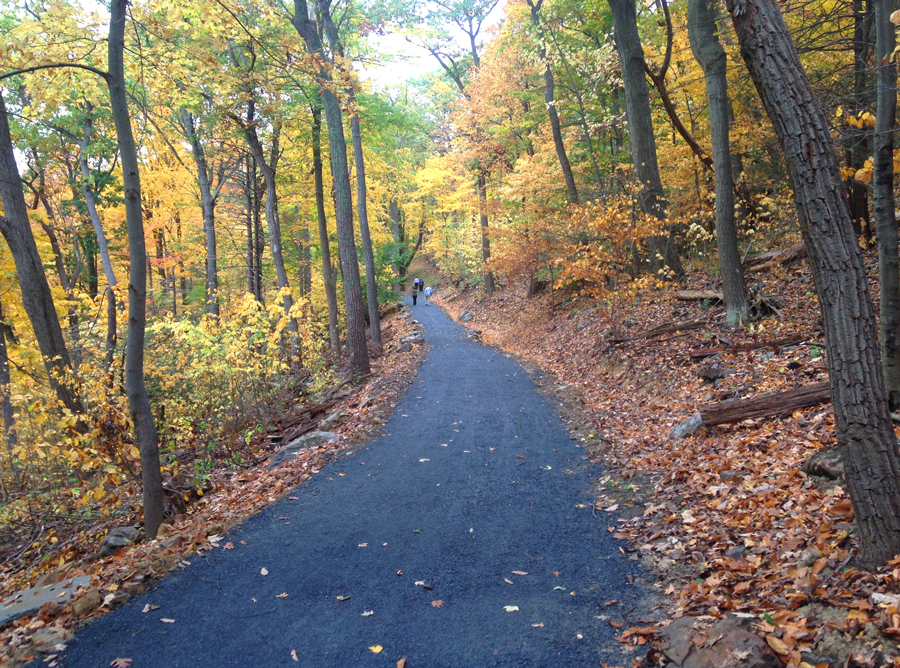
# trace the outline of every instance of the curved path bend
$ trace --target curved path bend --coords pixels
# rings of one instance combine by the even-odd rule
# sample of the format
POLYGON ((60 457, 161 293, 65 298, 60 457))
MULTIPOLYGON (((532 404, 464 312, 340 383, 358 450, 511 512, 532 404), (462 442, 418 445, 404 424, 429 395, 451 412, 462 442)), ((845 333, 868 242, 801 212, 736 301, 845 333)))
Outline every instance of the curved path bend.
POLYGON ((553 406, 516 362, 466 338, 466 332, 434 306, 417 305, 413 310, 433 348, 378 439, 329 465, 293 492, 297 500, 285 499, 255 515, 228 535, 236 549, 211 551, 184 570, 169 575, 144 594, 78 632, 59 663, 66 668, 107 668, 116 657, 132 659, 131 668, 310 666, 323 668, 394 667, 405 655, 407 668, 570 667, 632 664, 608 619, 629 625, 646 613, 638 563, 623 556, 601 517, 592 516, 589 478, 600 473, 564 428, 553 406), (145 604, 161 608, 142 614, 145 604))

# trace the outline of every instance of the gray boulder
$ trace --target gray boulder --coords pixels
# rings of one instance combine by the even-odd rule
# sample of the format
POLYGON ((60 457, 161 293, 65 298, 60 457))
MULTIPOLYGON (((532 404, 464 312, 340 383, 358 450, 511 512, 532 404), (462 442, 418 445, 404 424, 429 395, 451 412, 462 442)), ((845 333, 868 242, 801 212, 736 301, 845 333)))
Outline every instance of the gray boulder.
POLYGON ((803 465, 802 469, 807 475, 824 477, 833 480, 837 480, 843 477, 844 473, 844 465, 840 454, 837 449, 827 449, 815 453, 809 457, 803 465))
POLYGON ((325 431, 316 431, 305 435, 293 441, 287 445, 279 449, 272 457, 269 464, 269 468, 275 468, 285 462, 290 461, 296 458, 299 452, 303 450, 320 447, 329 444, 338 442, 338 438, 335 434, 325 431))
POLYGON ((705 426, 699 413, 690 417, 675 425, 671 430, 669 435, 671 440, 676 440, 685 438, 697 432, 705 426))
POLYGON ((41 587, 36 587, 18 592, 0 602, 0 628, 21 617, 33 615, 47 602, 54 602, 61 605, 67 602, 79 587, 87 587, 91 581, 91 576, 80 576, 41 587))
POLYGON ((459 322, 467 323, 471 321, 474 317, 467 308, 458 318, 459 322))
POLYGON ((776 654, 768 645, 751 627, 752 618, 728 615, 706 629, 705 624, 697 618, 686 616, 677 619, 663 631, 664 653, 675 665, 684 668, 780 668, 783 664, 776 654))
POLYGON ((141 536, 140 531, 132 527, 118 527, 111 530, 104 539, 101 544, 98 554, 100 558, 110 557, 114 555, 118 549, 131 545, 139 541, 141 536))
POLYGON ((342 410, 337 410, 319 423, 319 431, 324 432, 331 432, 336 427, 344 422, 347 416, 346 412, 342 410))
POLYGON ((395 353, 401 353, 408 352, 412 350, 412 344, 408 342, 407 342, 398 347, 394 352, 395 353))

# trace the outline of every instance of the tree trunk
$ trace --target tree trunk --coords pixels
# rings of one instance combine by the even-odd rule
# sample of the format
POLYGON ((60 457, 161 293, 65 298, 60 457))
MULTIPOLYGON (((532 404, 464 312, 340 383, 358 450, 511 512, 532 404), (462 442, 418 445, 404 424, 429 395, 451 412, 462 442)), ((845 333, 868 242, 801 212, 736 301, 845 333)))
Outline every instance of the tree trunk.
POLYGON ((245 128, 245 135, 258 167, 261 170, 266 188, 265 213, 271 252, 276 273, 279 289, 285 292, 282 296, 284 312, 288 320, 288 325, 291 336, 291 357, 292 361, 298 360, 300 352, 299 345, 299 329, 296 319, 291 313, 293 305, 293 300, 289 290, 289 282, 283 259, 281 234, 280 225, 277 218, 277 195, 274 168, 266 160, 254 123, 253 112, 254 105, 252 101, 248 117, 248 124, 245 128))
POLYGON ((117 318, 115 294, 111 286, 107 286, 106 294, 107 302, 107 323, 106 348, 105 371, 108 377, 110 386, 112 386, 112 380, 111 373, 114 362, 117 343, 117 318))
POLYGON ((11 379, 7 346, 7 327, 1 303, 0 305, 0 408, 2 412, 4 435, 11 468, 16 471, 12 450, 17 444, 13 406, 11 402, 11 379))
POLYGON ((246 160, 246 171, 244 175, 243 183, 246 212, 245 222, 247 235, 246 254, 247 280, 247 290, 249 294, 253 294, 259 300, 256 289, 255 266, 254 217, 254 198, 255 180, 252 167, 252 158, 248 156, 246 160))
POLYGON ((219 315, 217 257, 215 226, 215 212, 216 200, 211 188, 209 171, 204 149, 196 132, 194 115, 183 107, 180 111, 181 120, 185 135, 192 148, 192 153, 197 167, 198 183, 200 191, 206 243, 206 258, 205 267, 206 271, 205 298, 206 312, 218 321, 219 315))
POLYGON ((738 422, 748 419, 785 414, 789 415, 795 410, 806 408, 831 401, 828 382, 821 382, 783 392, 771 392, 747 399, 733 399, 701 406, 699 411, 705 426, 710 427, 718 425, 738 422))
POLYGON ((336 355, 341 355, 341 347, 338 329, 338 308, 335 277, 333 272, 330 251, 330 242, 328 233, 324 198, 323 165, 321 153, 321 107, 315 106, 312 111, 313 120, 312 125, 312 140, 313 166, 318 228, 322 265, 323 279, 328 308, 329 335, 332 352, 336 355))
MULTIPOLYGON (((370 337, 373 343, 381 345, 381 330, 378 303, 375 261, 373 248, 369 229, 367 207, 367 188, 361 132, 358 114, 354 114, 351 118, 351 129, 357 180, 357 208, 361 238, 364 252, 367 298, 370 328, 370 337)), ((351 90, 350 95, 351 104, 355 99, 351 90)))
POLYGON ((130 257, 129 296, 129 324, 126 347, 125 383, 135 434, 141 457, 145 530, 148 539, 155 538, 158 529, 164 518, 163 495, 157 432, 144 381, 144 348, 146 319, 146 248, 142 215, 139 167, 128 107, 123 55, 127 0, 112 0, 108 45, 109 76, 107 80, 110 97, 110 103, 117 134, 122 170, 124 197, 130 257))
POLYGON ((845 465, 847 484, 861 538, 860 562, 869 565, 881 564, 900 552, 900 465, 879 356, 876 322, 861 253, 854 233, 827 118, 813 92, 775 0, 727 0, 744 59, 784 151, 796 201, 800 225, 806 245, 823 315, 837 440, 845 465))
POLYGON ((898 257, 898 237, 893 188, 894 177, 893 160, 897 97, 896 86, 897 82, 896 65, 892 59, 895 42, 894 26, 889 20, 894 4, 889 0, 874 0, 875 6, 877 69, 877 97, 874 158, 874 200, 875 222, 879 255, 881 358, 890 409, 900 409, 900 261, 898 257))
POLYGON ((82 179, 82 190, 89 216, 95 233, 107 284, 113 287, 117 286, 117 280, 113 270, 107 241, 96 206, 92 185, 93 181, 87 159, 87 149, 93 132, 92 107, 88 102, 84 128, 84 136, 80 146, 80 153, 79 160, 82 179))
POLYGON ((75 414, 83 413, 81 402, 72 386, 71 363, 49 285, 30 225, 25 199, 13 149, 5 103, 0 94, 0 196, 2 200, 4 215, 0 217, 0 232, 9 246, 15 265, 22 296, 22 303, 31 323, 48 375, 51 386, 62 403, 75 414))
MULTIPOLYGON (((335 95, 327 86, 322 86, 321 95, 329 139, 332 177, 334 182, 335 204, 340 261, 343 280, 351 374, 357 379, 370 373, 359 271, 359 266, 353 226, 352 201, 341 105, 335 95)), ((293 22, 296 29, 305 42, 310 54, 322 58, 323 48, 316 25, 310 20, 306 0, 295 0, 293 22)), ((322 68, 318 76, 325 81, 330 81, 332 77, 322 68)), ((329 1, 319 3, 320 12, 329 12, 329 1)))
POLYGON ((725 52, 717 39, 716 12, 715 5, 708 0, 688 0, 688 27, 690 43, 694 56, 704 71, 709 114, 715 181, 715 221, 718 253, 727 310, 726 323, 729 327, 738 327, 749 318, 749 297, 740 258, 734 214, 734 189, 729 132, 729 111, 726 74, 727 60, 725 52))
POLYGON ((543 0, 528 0, 532 22, 538 34, 538 54, 544 66, 544 95, 556 151, 566 184, 568 201, 573 204, 577 204, 579 200, 577 188, 567 154, 561 131, 560 121, 556 107, 555 98, 555 81, 544 44, 544 40, 539 13, 543 0))
POLYGON ((400 296, 405 287, 405 266, 401 254, 405 249, 405 242, 398 203, 395 197, 391 197, 389 202, 388 211, 391 222, 391 229, 396 247, 396 251, 397 259, 392 266, 395 277, 395 281, 393 287, 396 295, 400 296))
MULTIPOLYGON (((644 213, 663 221, 667 218, 666 202, 659 172, 654 130, 647 83, 645 76, 645 60, 638 32, 635 0, 608 0, 613 16, 616 42, 624 84, 626 104, 626 114, 639 206, 644 213)), ((667 236, 653 236, 648 241, 651 269, 657 273, 666 268, 676 277, 682 276, 684 272, 670 232, 667 236)))
POLYGON ((479 170, 477 176, 477 192, 479 207, 479 214, 481 230, 482 246, 482 258, 484 266, 484 290, 487 295, 492 295, 495 289, 494 276, 488 265, 489 260, 491 256, 490 250, 489 227, 487 211, 487 179, 484 171, 479 170))
MULTIPOLYGON (((868 75, 869 67, 868 63, 871 51, 871 27, 872 21, 871 2, 867 3, 869 8, 864 7, 864 0, 853 0, 854 35, 853 40, 854 64, 854 112, 860 113, 871 105, 871 83, 868 75)), ((871 239, 872 233, 869 214, 868 189, 864 184, 850 177, 846 182, 852 219, 857 237, 865 232, 866 239, 871 239)), ((869 132, 863 127, 861 134, 853 133, 848 137, 848 164, 855 172, 863 167, 871 149, 869 132)))

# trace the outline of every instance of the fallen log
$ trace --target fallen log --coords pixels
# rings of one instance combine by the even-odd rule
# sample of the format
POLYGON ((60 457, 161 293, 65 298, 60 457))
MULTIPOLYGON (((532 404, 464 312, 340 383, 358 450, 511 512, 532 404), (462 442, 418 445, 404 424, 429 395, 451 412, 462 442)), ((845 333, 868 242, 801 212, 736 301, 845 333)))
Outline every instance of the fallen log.
POLYGON ((706 300, 724 302, 725 300, 723 293, 712 290, 680 290, 675 293, 675 299, 682 301, 699 301, 706 300))
POLYGON ((801 408, 806 408, 831 401, 830 386, 829 382, 825 381, 783 392, 771 392, 747 399, 733 399, 702 406, 699 412, 674 426, 670 432, 670 438, 675 439, 683 438, 702 429, 718 425, 738 422, 748 419, 786 414, 801 408))
POLYGON ((689 351, 689 355, 690 359, 695 361, 704 359, 719 354, 730 352, 733 354, 767 348, 772 348, 776 350, 785 347, 802 343, 806 338, 795 334, 794 336, 763 342, 757 342, 738 344, 734 344, 711 348, 694 348, 689 351))
POLYGON ((756 273, 768 271, 778 265, 785 265, 806 256, 807 252, 805 242, 802 241, 798 243, 788 247, 756 254, 747 258, 744 263, 744 270, 748 273, 756 273))
POLYGON ((613 338, 607 339, 607 342, 613 344, 649 339, 665 334, 701 328, 707 325, 709 321, 703 320, 687 321, 665 323, 638 335, 631 337, 613 338))

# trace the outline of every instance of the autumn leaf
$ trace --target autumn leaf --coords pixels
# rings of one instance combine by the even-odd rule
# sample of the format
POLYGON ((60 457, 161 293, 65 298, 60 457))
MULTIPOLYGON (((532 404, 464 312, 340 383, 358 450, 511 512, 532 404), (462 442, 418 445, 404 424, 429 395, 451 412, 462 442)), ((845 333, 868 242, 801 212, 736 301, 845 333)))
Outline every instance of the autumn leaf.
POLYGON ((405 668, 406 664, 406 656, 403 656, 396 664, 396 668, 405 668))
POLYGON ((528 575, 528 572, 515 570, 511 572, 516 575, 523 576, 528 575))
POLYGON ((260 574, 263 576, 267 576, 269 573, 269 571, 264 567, 262 568, 261 569, 260 574))
POLYGON ((431 606, 435 608, 439 608, 443 606, 443 601, 441 600, 434 600, 431 602, 431 606))
POLYGON ((371 611, 365 611, 361 613, 361 616, 366 617, 374 615, 374 610, 369 610, 371 611))
POLYGON ((773 635, 766 635, 765 638, 769 646, 777 653, 782 655, 786 655, 790 653, 790 647, 781 639, 773 635))
POLYGON ((130 658, 116 658, 109 664, 114 668, 129 668, 133 660, 130 658))
POLYGON ((150 611, 157 610, 161 607, 157 605, 153 605, 148 603, 149 604, 145 604, 144 608, 142 609, 142 613, 146 613, 150 611))
POLYGON ((293 661, 298 662, 299 662, 299 660, 297 652, 294 648, 291 651, 291 657, 293 661))
POLYGON ((506 612, 512 612, 519 611, 519 607, 515 605, 507 605, 503 607, 506 612))
POLYGON ((285 592, 275 596, 277 597, 275 598, 284 598, 288 597, 288 594, 285 592))
POLYGON ((160 618, 160 622, 168 624, 172 624, 176 622, 176 620, 175 619, 167 618, 160 618))
POLYGON ((540 623, 532 623, 531 626, 535 628, 542 628, 544 627, 544 623, 542 622, 538 622, 540 623))
POLYGON ((380 653, 383 651, 383 647, 380 645, 373 645, 375 646, 370 646, 368 649, 372 652, 376 654, 380 653))

